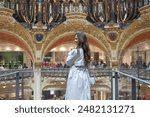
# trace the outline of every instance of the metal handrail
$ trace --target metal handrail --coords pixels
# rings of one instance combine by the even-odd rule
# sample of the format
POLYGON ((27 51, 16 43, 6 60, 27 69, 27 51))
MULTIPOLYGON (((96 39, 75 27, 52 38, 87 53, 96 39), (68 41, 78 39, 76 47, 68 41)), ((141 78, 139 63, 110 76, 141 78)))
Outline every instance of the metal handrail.
POLYGON ((142 78, 140 79, 150 80, 150 69, 141 69, 137 70, 139 69, 133 68, 135 69, 131 68, 133 69, 120 69, 121 72, 129 74, 137 77, 142 78), (139 70, 139 74, 138 73, 139 70))
POLYGON ((142 82, 147 84, 150 85, 150 82, 148 81, 146 81, 142 79, 132 75, 119 71, 115 71, 118 72, 120 74, 131 78, 142 82))

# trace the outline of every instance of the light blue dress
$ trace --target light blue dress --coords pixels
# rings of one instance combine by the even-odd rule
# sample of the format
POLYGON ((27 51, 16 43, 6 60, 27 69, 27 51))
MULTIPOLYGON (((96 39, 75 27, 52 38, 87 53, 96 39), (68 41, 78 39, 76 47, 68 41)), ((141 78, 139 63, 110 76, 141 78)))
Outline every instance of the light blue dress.
POLYGON ((68 76, 67 83, 66 94, 65 99, 68 100, 90 100, 91 98, 90 85, 89 78, 89 76, 90 78, 89 73, 87 69, 84 64, 84 56, 83 49, 82 48, 78 49, 74 49, 69 52, 68 55, 66 63, 70 66, 70 70, 68 76))

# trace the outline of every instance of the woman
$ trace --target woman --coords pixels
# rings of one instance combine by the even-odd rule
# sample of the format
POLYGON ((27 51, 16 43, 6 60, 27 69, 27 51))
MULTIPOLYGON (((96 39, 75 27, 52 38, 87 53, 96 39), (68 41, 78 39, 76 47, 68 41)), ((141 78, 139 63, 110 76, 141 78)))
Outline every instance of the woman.
POLYGON ((71 50, 68 54, 66 65, 70 66, 70 70, 68 76, 67 83, 66 94, 65 99, 68 100, 89 100, 91 98, 90 89, 90 84, 89 79, 90 77, 87 69, 88 65, 89 64, 91 59, 91 55, 90 51, 89 46, 86 35, 82 32, 79 32, 75 34, 75 41, 77 45, 77 47, 76 48, 71 50))

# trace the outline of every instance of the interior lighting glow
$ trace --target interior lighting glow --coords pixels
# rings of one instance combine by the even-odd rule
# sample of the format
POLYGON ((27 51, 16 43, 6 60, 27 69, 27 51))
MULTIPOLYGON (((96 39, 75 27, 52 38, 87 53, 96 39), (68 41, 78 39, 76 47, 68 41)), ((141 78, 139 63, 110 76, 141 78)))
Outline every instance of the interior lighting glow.
POLYGON ((148 50, 149 48, 148 44, 145 45, 145 50, 148 50))
POLYGON ((54 90, 51 90, 50 93, 52 96, 54 94, 54 90))
POLYGON ((4 50, 9 51, 12 49, 10 47, 5 47, 7 48, 4 50))
POLYGON ((56 51, 56 48, 53 48, 52 51, 56 51))
POLYGON ((1 87, 6 88, 5 84, 4 86, 1 87))
POLYGON ((15 51, 21 51, 21 50, 18 46, 17 48, 16 46, 15 51))
POLYGON ((66 51, 66 48, 64 47, 60 47, 60 49, 58 50, 62 51, 66 51))
POLYGON ((12 87, 15 87, 15 85, 12 85, 12 87))

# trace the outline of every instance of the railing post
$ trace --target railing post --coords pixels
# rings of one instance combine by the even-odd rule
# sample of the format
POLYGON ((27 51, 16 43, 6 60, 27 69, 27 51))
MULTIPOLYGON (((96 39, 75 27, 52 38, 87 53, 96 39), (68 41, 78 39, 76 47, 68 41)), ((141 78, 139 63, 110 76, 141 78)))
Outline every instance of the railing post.
POLYGON ((132 100, 136 100, 136 80, 134 79, 132 79, 132 100))
POLYGON ((24 84, 23 73, 22 74, 22 78, 21 76, 22 84, 22 88, 21 86, 22 94, 22 101, 24 98, 24 84))
POLYGON ((111 90, 112 94, 112 99, 114 100, 118 100, 118 77, 119 79, 118 74, 117 72, 113 72, 112 75, 111 84, 111 88, 112 92, 111 90))
POLYGON ((20 72, 16 73, 16 100, 19 100, 19 73, 20 72))

